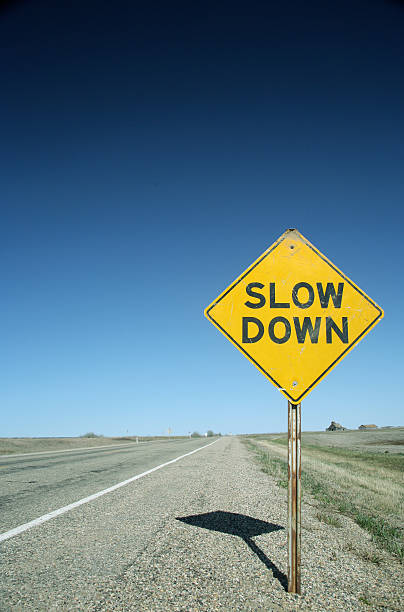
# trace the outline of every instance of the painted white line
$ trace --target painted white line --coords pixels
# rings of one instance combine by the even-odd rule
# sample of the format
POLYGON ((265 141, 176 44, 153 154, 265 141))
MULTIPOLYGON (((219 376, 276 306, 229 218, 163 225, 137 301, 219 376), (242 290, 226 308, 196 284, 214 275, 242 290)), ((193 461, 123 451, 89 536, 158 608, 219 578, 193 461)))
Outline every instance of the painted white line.
POLYGON ((144 472, 96 493, 53 511, 22 525, 0 534, 0 542, 1 542, 20 534, 51 519, 66 513, 75 508, 92 501, 106 494, 116 490, 149 474, 178 461, 203 449, 219 441, 219 439, 187 453, 144 472))
MULTIPOLYGON (((0 455, 0 458, 12 458, 16 457, 36 455, 69 452, 79 451, 86 450, 97 450, 103 448, 114 448, 130 446, 137 446, 137 442, 132 442, 126 444, 104 445, 88 447, 79 447, 71 449, 54 450, 42 451, 38 451, 27 453, 23 453, 15 454, 11 453, 3 455, 0 455)), ((139 442, 140 445, 147 442, 139 442)))

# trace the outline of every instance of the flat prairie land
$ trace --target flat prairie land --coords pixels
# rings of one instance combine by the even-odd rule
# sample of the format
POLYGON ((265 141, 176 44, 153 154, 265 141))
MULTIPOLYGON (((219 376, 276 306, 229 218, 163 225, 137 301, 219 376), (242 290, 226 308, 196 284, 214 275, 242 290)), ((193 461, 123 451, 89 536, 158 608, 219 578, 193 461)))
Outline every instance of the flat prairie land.
MULTIPOLYGON (((112 445, 136 443, 136 436, 107 437, 101 436, 89 437, 84 436, 80 437, 18 438, 0 438, 0 455, 10 455, 14 454, 52 451, 79 450, 85 448, 93 448, 112 445)), ((168 437, 162 436, 138 436, 138 442, 146 442, 156 440, 167 440, 180 439, 180 436, 172 436, 168 437)))
POLYGON ((306 446, 311 445, 335 448, 342 448, 361 451, 380 453, 400 453, 404 455, 404 427, 388 427, 372 430, 350 430, 339 432, 303 432, 302 436, 302 440, 306 446))
MULTIPOLYGON (((343 515, 349 517, 371 534, 374 543, 382 550, 387 551, 403 560, 404 552, 404 428, 384 428, 371 431, 317 432, 302 432, 302 491, 317 499, 319 519, 335 527, 339 526, 339 516, 343 515)), ((243 437, 247 447, 254 452, 264 471, 273 476, 281 487, 287 487, 287 434, 258 435, 243 437)))

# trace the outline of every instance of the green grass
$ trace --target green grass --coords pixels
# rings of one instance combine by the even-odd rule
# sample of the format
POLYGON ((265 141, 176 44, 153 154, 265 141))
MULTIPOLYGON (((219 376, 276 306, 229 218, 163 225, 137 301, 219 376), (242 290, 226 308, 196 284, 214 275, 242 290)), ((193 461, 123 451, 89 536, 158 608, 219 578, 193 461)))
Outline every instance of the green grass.
POLYGON ((334 527, 341 527, 342 525, 340 519, 336 516, 327 512, 321 511, 319 511, 316 516, 318 520, 327 524, 334 527))
MULTIPOLYGON (((335 527, 341 526, 337 513, 350 517, 361 527, 371 534, 376 545, 404 560, 403 513, 404 489, 402 484, 403 456, 399 454, 394 456, 357 451, 346 448, 333 448, 302 442, 302 492, 311 494, 320 504, 318 511, 319 520, 335 527)), ((286 445, 288 439, 284 436, 273 437, 257 436, 253 438, 244 438, 244 442, 251 451, 255 453, 263 471, 273 476, 279 486, 286 488, 288 475, 286 445)))
POLYGON ((263 450, 247 439, 244 442, 249 449, 255 453, 260 464, 263 472, 274 477, 278 485, 279 486, 287 489, 288 485, 288 472, 287 465, 284 460, 272 456, 267 452, 263 450))

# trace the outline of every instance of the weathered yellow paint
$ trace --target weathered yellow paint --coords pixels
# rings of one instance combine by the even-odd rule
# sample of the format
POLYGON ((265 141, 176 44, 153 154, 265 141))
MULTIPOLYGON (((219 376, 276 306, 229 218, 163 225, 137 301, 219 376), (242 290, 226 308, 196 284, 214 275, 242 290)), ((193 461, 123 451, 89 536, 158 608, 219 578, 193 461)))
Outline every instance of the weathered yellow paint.
POLYGON ((288 230, 205 309, 205 316, 293 403, 299 403, 372 328, 383 316, 383 311, 361 290, 296 230, 288 230), (302 329, 305 324, 311 329, 312 337, 302 329), (326 297, 327 287, 333 295, 326 297))

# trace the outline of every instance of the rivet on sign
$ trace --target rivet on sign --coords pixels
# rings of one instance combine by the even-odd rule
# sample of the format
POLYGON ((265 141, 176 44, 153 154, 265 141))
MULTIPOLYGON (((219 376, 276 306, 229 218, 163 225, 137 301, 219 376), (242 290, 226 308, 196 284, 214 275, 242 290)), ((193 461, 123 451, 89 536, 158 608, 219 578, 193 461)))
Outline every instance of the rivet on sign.
POLYGON ((297 381, 293 381, 292 386, 292 387, 296 387, 298 383, 297 381))

